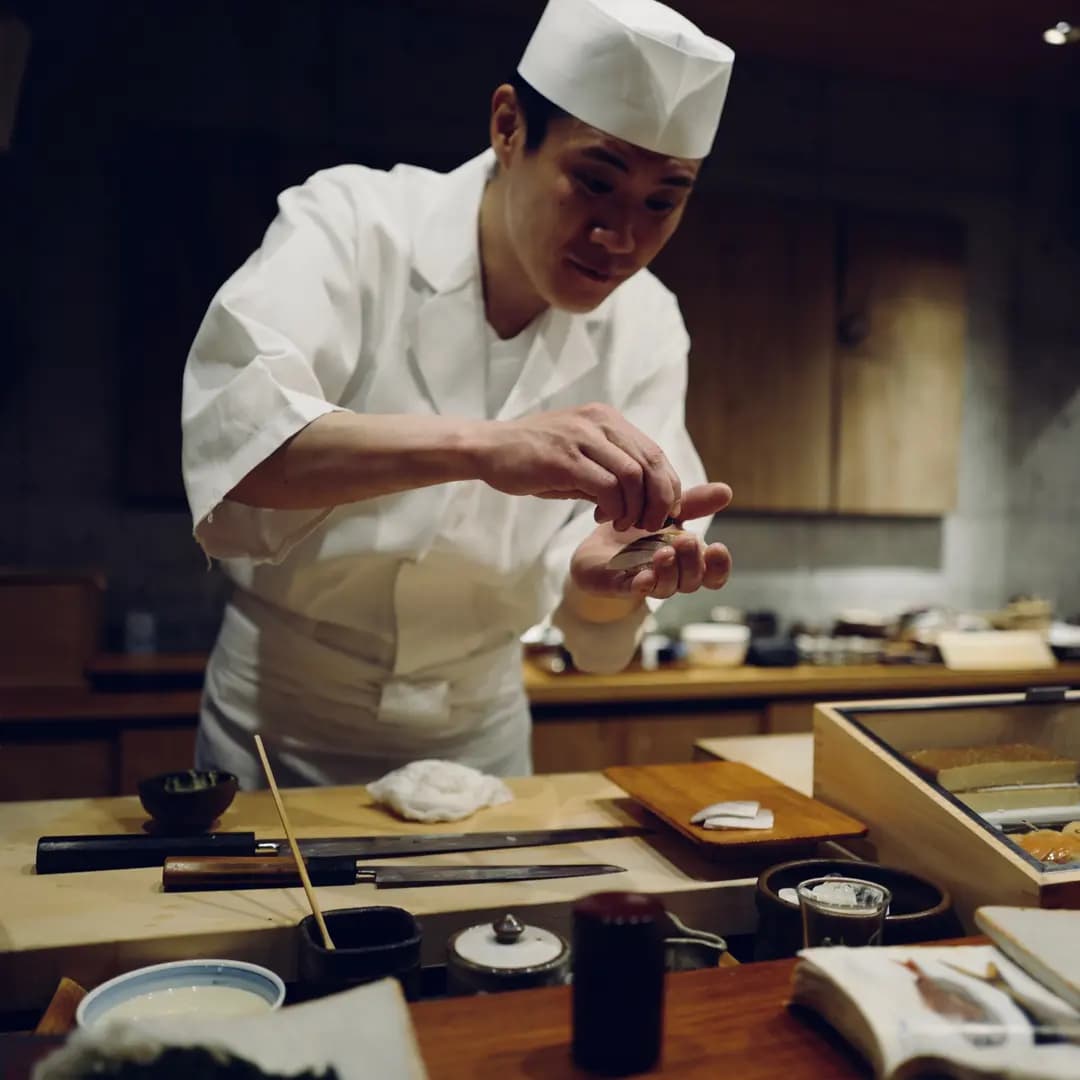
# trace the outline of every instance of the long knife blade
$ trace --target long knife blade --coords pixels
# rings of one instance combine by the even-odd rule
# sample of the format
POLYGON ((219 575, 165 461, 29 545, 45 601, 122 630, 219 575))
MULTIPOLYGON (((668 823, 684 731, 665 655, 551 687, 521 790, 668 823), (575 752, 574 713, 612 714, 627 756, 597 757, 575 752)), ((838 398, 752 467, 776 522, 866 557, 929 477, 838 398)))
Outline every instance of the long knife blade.
POLYGON ((369 874, 378 888, 383 888, 521 881, 588 876, 625 872, 625 868, 608 864, 549 864, 545 865, 461 866, 406 866, 358 867, 357 876, 361 881, 369 874))
MULTIPOLYGON (((652 830, 637 826, 606 826, 498 832, 381 836, 337 839, 333 838, 303 839, 298 841, 303 856, 348 856, 360 859, 412 855, 421 855, 577 843, 606 839, 646 835, 652 830)), ((271 841, 277 845, 277 854, 291 857, 286 839, 271 841)))
MULTIPOLYGON (((284 839, 258 840, 254 832, 181 835, 83 835, 40 837, 37 845, 36 870, 38 874, 162 866, 168 856, 292 856, 284 839)), ((498 832, 445 833, 316 838, 302 838, 297 841, 304 857, 345 856, 361 859, 407 855, 421 855, 573 843, 645 835, 651 830, 637 826, 604 826, 498 832)))
MULTIPOLYGON (((470 865, 400 865, 372 866, 348 857, 315 857, 304 860, 312 885, 341 885, 367 882, 385 888, 534 880, 625 872, 625 868, 608 864, 557 864, 484 866, 470 865)), ((278 857, 192 857, 172 856, 165 860, 162 873, 163 890, 167 892, 290 887, 302 884, 295 863, 278 857)))

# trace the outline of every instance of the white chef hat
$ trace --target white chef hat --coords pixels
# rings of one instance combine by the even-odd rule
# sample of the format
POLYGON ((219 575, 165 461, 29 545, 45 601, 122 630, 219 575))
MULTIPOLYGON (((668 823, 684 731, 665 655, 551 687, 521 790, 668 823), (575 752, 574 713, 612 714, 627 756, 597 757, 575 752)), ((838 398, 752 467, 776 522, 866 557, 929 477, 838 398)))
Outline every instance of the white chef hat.
POLYGON ((733 50, 708 36, 680 14, 655 0, 549 0, 518 67, 519 74, 536 90, 559 108, 605 133, 650 150, 674 157, 703 158, 710 150, 721 115, 734 60, 733 50))

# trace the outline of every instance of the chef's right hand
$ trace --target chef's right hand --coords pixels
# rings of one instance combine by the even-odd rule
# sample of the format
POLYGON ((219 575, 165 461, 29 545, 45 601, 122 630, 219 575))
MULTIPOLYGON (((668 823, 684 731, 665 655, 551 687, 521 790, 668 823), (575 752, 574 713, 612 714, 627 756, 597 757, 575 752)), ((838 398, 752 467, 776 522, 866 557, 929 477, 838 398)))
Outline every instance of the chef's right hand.
POLYGON ((635 528, 658 531, 669 517, 678 517, 681 494, 680 480, 659 446, 609 405, 596 403, 568 409, 536 414, 511 421, 488 421, 477 426, 478 478, 498 490, 509 494, 564 499, 585 499, 596 504, 594 516, 597 523, 611 522, 616 530, 635 528))

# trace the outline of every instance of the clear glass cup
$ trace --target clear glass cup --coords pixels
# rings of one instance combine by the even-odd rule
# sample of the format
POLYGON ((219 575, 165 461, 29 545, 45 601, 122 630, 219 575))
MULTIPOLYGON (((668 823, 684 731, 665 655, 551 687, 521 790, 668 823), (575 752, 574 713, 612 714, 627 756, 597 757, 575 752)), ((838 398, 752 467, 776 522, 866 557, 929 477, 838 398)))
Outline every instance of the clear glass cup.
POLYGON ((879 884, 851 877, 829 876, 810 879, 800 883, 796 888, 802 916, 804 947, 837 946, 877 946, 882 944, 886 916, 891 899, 889 890, 879 884))

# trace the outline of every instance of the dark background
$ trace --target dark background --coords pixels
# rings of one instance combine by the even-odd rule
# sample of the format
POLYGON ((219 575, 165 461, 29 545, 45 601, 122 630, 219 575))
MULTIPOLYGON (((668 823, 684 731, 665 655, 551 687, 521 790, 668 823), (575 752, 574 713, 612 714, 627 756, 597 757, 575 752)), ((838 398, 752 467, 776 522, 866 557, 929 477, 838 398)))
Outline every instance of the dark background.
MULTIPOLYGON (((324 167, 352 160, 383 167, 402 160, 445 170, 484 148, 490 91, 513 69, 542 3, 230 0, 214 3, 0 2, 0 18, 19 17, 32 34, 9 149, 0 153, 0 565, 40 568, 103 567, 109 580, 108 622, 114 644, 124 611, 140 606, 157 612, 162 648, 203 648, 211 640, 225 586, 191 540, 179 471, 178 389, 186 351, 211 294, 259 242, 280 191, 324 167)), ((1080 504, 1076 474, 1077 335, 1071 308, 1077 287, 1080 48, 1049 49, 1038 34, 1063 14, 1050 3, 826 4, 690 0, 675 5, 736 48, 739 60, 706 183, 959 213, 972 229, 975 423, 967 438, 958 525, 974 538, 968 558, 937 549, 917 568, 957 602, 990 606, 1029 584, 1017 567, 1040 564, 1067 604, 1080 608, 1080 576, 1066 556, 1080 504), (1024 557, 1013 555, 1013 539, 1024 532, 1038 542, 1024 557)), ((832 546, 833 523, 740 521, 754 608, 790 590, 792 530, 812 530, 822 566, 850 568, 848 602, 862 600, 856 580, 866 567, 908 565, 917 523, 896 523, 876 538, 874 523, 848 524, 832 546)), ((797 615, 825 602, 811 589, 791 600, 797 615)))

